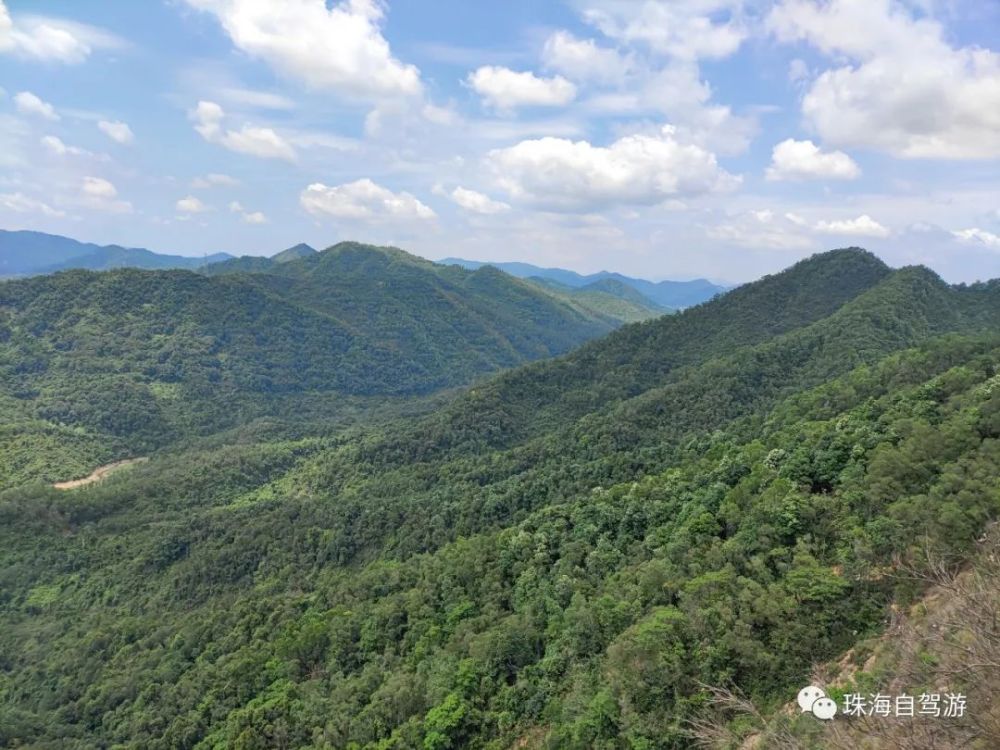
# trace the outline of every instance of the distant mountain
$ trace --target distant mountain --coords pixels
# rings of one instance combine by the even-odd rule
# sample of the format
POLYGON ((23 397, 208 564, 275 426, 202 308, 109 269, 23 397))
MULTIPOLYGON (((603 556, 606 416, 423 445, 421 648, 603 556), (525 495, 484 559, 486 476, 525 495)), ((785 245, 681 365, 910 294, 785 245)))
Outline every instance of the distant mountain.
POLYGON ((667 281, 655 282, 629 277, 616 273, 604 271, 594 274, 582 275, 570 270, 555 268, 545 268, 518 262, 487 263, 450 257, 437 262, 446 265, 457 265, 474 270, 485 265, 492 265, 520 278, 537 277, 557 282, 570 287, 582 287, 604 280, 616 280, 631 287, 659 306, 670 309, 683 309, 709 300, 729 289, 704 279, 688 281, 667 281))
POLYGON ((276 263, 285 263, 291 261, 309 257, 316 254, 318 251, 305 243, 301 243, 276 254, 270 259, 276 263))
POLYGON ((231 257, 220 262, 204 266, 199 270, 208 275, 217 275, 235 273, 260 273, 276 271, 280 265, 294 261, 306 259, 320 252, 303 242, 269 257, 261 256, 249 256, 231 257))
MULTIPOLYGON (((664 314, 670 310, 650 300, 630 286, 611 278, 602 279, 579 287, 540 277, 518 277, 513 274, 505 274, 527 281, 575 308, 585 316, 602 320, 614 327, 627 323, 637 322, 664 314)), ((299 244, 269 258, 257 256, 244 256, 209 265, 199 269, 201 273, 212 276, 238 273, 267 274, 283 276, 293 275, 310 266, 297 263, 292 261, 314 262, 319 253, 309 245, 299 244)), ((497 267, 481 264, 473 270, 497 267)), ((323 290, 317 290, 317 294, 321 295, 323 290)))
MULTIPOLYGON (((181 270, 153 271, 122 269, 99 273, 76 270, 0 283, 0 414, 0 452, 10 439, 28 445, 20 432, 4 433, 4 423, 37 421, 69 430, 64 437, 73 445, 84 438, 113 446, 125 440, 141 450, 168 444, 184 435, 222 430, 256 416, 274 415, 289 398, 300 399, 294 414, 300 421, 353 398, 421 395, 463 384, 496 370, 559 354, 616 328, 617 324, 490 267, 476 271, 440 266, 395 249, 345 243, 273 266, 275 273, 207 276, 181 270)), ((64 453, 67 443, 46 433, 46 444, 64 453)), ((46 450, 33 442, 24 455, 33 461, 46 450)))
POLYGON ((69 269, 108 270, 116 268, 169 269, 179 268, 191 269, 222 261, 233 256, 221 253, 200 257, 158 254, 145 249, 104 246, 81 242, 65 237, 30 231, 10 231, 0 230, 0 277, 14 277, 49 273, 69 269))
POLYGON ((673 311, 657 304, 639 292, 635 288, 615 279, 604 279, 579 287, 570 286, 551 279, 540 277, 528 277, 526 281, 537 284, 549 292, 592 311, 621 321, 625 323, 641 322, 673 311))

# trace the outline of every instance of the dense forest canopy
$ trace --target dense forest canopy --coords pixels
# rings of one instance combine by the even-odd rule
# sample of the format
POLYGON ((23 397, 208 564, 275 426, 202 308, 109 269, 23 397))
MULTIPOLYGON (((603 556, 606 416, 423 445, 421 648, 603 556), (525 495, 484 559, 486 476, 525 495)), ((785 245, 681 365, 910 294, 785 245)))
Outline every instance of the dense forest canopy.
MULTIPOLYGON (((150 450, 153 458, 83 489, 63 493, 21 475, 0 497, 0 745, 48 748, 484 748, 688 748, 692 720, 708 709, 707 685, 732 685, 770 712, 790 701, 817 660, 832 659, 883 628, 888 610, 921 594, 918 582, 892 572, 934 556, 960 562, 1000 508, 1000 283, 951 288, 925 268, 891 269, 860 249, 829 252, 676 315, 627 326, 558 357, 518 367, 441 398, 433 408, 331 430, 275 431, 256 421, 255 400, 311 398, 325 378, 364 397, 373 383, 392 382, 398 358, 360 372, 349 354, 377 344, 401 358, 400 341, 455 326, 435 290, 466 294, 461 312, 474 322, 478 303, 507 311, 435 353, 445 362, 510 329, 491 365, 504 366, 572 347, 566 320, 586 339, 595 320, 491 269, 470 273, 349 246, 336 253, 305 254, 264 273, 65 274, 0 287, 5 403, 26 423, 65 418, 24 410, 29 388, 46 404, 73 404, 71 388, 84 387, 106 415, 163 401, 128 393, 141 380, 178 385, 172 397, 185 403, 201 384, 226 383, 248 404, 215 440, 186 410, 162 411, 171 441, 141 429, 108 430, 123 451, 150 450), (399 341, 386 328, 409 299, 422 302, 399 341), (524 331, 526 300, 532 301, 558 324, 524 331), (224 314, 244 333, 226 349, 224 330, 212 328, 224 314), (115 343, 99 336, 111 326, 131 334, 115 343), (406 293, 379 298, 380 282, 406 293)), ((155 425, 157 414, 135 413, 135 425, 155 425)), ((233 409, 206 396, 197 408, 233 409)), ((19 450, 16 436, 0 455, 19 450)))
POLYGON ((273 263, 268 273, 221 273, 208 276, 180 270, 154 272, 126 269, 102 273, 72 271, 0 283, 0 466, 0 486, 38 476, 56 480, 100 462, 158 448, 270 416, 298 422, 335 419, 387 407, 387 401, 429 394, 464 384, 502 368, 561 353, 621 325, 626 319, 564 299, 488 267, 474 272, 436 265, 394 249, 343 243, 323 252, 293 253, 273 263))

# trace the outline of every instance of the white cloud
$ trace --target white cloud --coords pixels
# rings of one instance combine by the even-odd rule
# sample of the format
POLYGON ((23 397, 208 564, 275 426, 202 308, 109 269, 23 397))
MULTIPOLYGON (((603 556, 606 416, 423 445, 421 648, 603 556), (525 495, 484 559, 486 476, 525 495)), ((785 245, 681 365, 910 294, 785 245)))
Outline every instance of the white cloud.
POLYGON ((240 185, 240 181, 228 175, 216 173, 210 173, 203 176, 195 178, 191 183, 191 187, 195 189, 208 189, 214 187, 235 187, 240 185))
POLYGON ((580 40, 566 31, 557 31, 547 39, 542 52, 542 60, 546 68, 562 74, 573 80, 603 83, 613 83, 621 81, 628 73, 632 65, 632 60, 621 55, 617 50, 599 47, 593 39, 580 40))
POLYGON ((952 233, 956 238, 965 243, 981 245, 991 249, 1000 251, 1000 235, 978 228, 971 228, 969 229, 956 231, 952 233))
POLYGON ((195 196, 188 196, 177 201, 175 208, 177 212, 187 214, 200 214, 212 209, 195 196))
POLYGON ((67 145, 62 140, 55 136, 47 135, 49 136, 43 136, 40 140, 42 146, 53 155, 60 156, 70 155, 75 156, 92 156, 90 152, 80 148, 67 145))
POLYGON ((257 225, 267 223, 267 217, 263 213, 258 211, 254 212, 247 211, 239 201, 232 201, 229 205, 230 212, 239 214, 245 223, 257 225))
POLYGON ((220 145, 230 150, 262 158, 274 158, 292 161, 296 158, 296 151, 284 138, 271 128, 253 126, 245 124, 240 130, 228 130, 223 127, 225 113, 221 106, 214 102, 200 101, 197 106, 190 114, 191 120, 195 123, 194 128, 206 141, 220 145))
POLYGON ((823 221, 818 222, 815 227, 816 231, 826 234, 836 235, 861 236, 876 238, 885 238, 891 234, 890 230, 883 226, 866 214, 853 219, 845 220, 823 221))
POLYGON ((325 214, 339 219, 368 221, 427 220, 435 218, 435 212, 410 194, 405 192, 395 193, 365 178, 349 183, 332 187, 319 183, 310 184, 300 195, 301 205, 309 212, 315 215, 325 214))
POLYGON ((112 199, 117 197, 117 190, 111 182, 102 178, 86 177, 85 176, 82 189, 84 194, 90 197, 101 199, 112 199))
POLYGON ((103 120, 98 122, 98 128, 111 139, 120 144, 128 144, 132 143, 134 139, 134 135, 131 129, 127 123, 119 121, 105 121, 103 120))
POLYGON ((665 126, 657 133, 624 136, 607 147, 595 146, 586 141, 572 141, 551 137, 523 141, 512 147, 491 151, 488 158, 501 186, 514 198, 539 206, 557 210, 598 209, 619 205, 652 205, 677 196, 694 195, 733 188, 740 180, 720 168, 714 155, 700 146, 678 142, 673 127, 665 126))
POLYGON ((53 208, 44 202, 29 197, 19 192, 15 193, 0 194, 0 208, 17 213, 40 213, 51 218, 60 218, 65 216, 65 212, 53 208))
POLYGON ((742 4, 741 0, 636 0, 592 0, 584 12, 585 19, 608 37, 629 44, 642 43, 655 52, 680 60, 721 59, 734 54, 747 36, 747 31, 740 23, 737 12, 742 4))
POLYGON ((111 213, 132 213, 132 207, 129 202, 118 200, 118 192, 114 184, 103 178, 87 176, 83 180, 81 188, 83 206, 90 208, 111 213))
POLYGON ((510 209, 509 205, 503 202, 494 200, 482 193, 458 186, 448 194, 452 201, 465 210, 475 213, 487 215, 501 213, 510 209))
POLYGON ((807 123, 827 142, 836 146, 876 148, 902 158, 976 159, 1000 157, 1000 54, 980 47, 953 47, 946 41, 944 29, 934 19, 914 17, 909 6, 895 0, 834 0, 821 4, 807 0, 784 0, 768 16, 768 27, 781 40, 791 42, 803 40, 835 59, 850 61, 817 76, 805 96, 801 107, 807 123))
POLYGON ((751 210, 728 218, 721 224, 705 227, 705 234, 711 239, 735 246, 771 250, 787 251, 815 249, 818 245, 810 235, 801 218, 791 213, 779 218, 771 210, 751 210))
POLYGON ((31 92, 23 91, 14 96, 14 101, 17 109, 20 113, 28 115, 37 116, 52 121, 58 121, 60 118, 55 109, 52 105, 44 101, 31 92))
POLYGON ((80 63, 87 59, 95 48, 112 48, 124 46, 120 39, 102 30, 75 22, 38 16, 19 16, 16 20, 12 18, 4 2, 0 0, 0 53, 7 53, 25 59, 72 64, 80 63))
POLYGON ((766 173, 767 179, 772 181, 787 180, 830 179, 848 180, 858 178, 861 174, 860 168, 850 156, 841 151, 824 152, 810 140, 800 141, 789 139, 775 145, 772 154, 772 163, 766 173))
POLYGON ((576 97, 576 86, 561 76, 555 76, 551 78, 540 78, 530 72, 521 72, 498 66, 485 66, 479 68, 468 76, 467 82, 483 99, 485 103, 499 110, 506 111, 525 106, 564 106, 576 97))
POLYGON ((652 73, 645 82, 639 94, 639 101, 656 109, 667 116, 685 138, 705 147, 726 154, 744 152, 758 129, 754 119, 734 114, 729 106, 712 103, 712 90, 710 85, 702 79, 698 65, 690 62, 672 63, 652 73))
POLYGON ((412 65, 403 64, 392 55, 389 44, 379 29, 384 16, 384 4, 378 0, 344 0, 328 8, 325 0, 187 0, 189 5, 215 15, 237 48, 266 62, 283 74, 300 80, 312 88, 333 90, 352 97, 366 100, 419 95, 422 89, 419 71, 412 65))

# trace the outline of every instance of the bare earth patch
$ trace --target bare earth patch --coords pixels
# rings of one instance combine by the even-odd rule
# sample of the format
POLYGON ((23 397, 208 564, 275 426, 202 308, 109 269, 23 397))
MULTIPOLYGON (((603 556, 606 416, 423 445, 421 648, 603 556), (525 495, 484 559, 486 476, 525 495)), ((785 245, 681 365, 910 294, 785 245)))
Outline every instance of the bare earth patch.
POLYGON ((88 476, 83 478, 62 482, 55 483, 52 485, 55 489, 64 490, 70 490, 96 483, 106 478, 115 472, 128 466, 145 462, 149 460, 148 457, 137 457, 139 458, 128 459, 115 462, 97 468, 88 476))

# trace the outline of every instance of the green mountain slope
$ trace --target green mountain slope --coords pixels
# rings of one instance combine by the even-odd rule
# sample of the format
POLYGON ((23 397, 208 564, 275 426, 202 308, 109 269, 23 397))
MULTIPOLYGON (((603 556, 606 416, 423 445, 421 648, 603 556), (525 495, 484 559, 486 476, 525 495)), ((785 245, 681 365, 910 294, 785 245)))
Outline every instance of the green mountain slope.
MULTIPOLYGON (((367 252, 371 247, 344 241, 320 254, 307 245, 298 245, 270 258, 246 256, 202 267, 201 273, 212 276, 240 273, 262 274, 296 280, 295 284, 311 299, 320 297, 315 283, 309 280, 319 277, 321 285, 335 285, 337 295, 352 295, 357 285, 369 287, 367 261, 359 262, 351 257, 354 252, 367 252)), ((562 304, 567 304, 585 317, 604 321, 610 328, 660 315, 666 311, 626 285, 609 281, 602 287, 598 281, 592 288, 574 288, 530 278, 529 285, 541 289, 562 304)), ((437 277, 443 280, 454 280, 462 276, 456 267, 445 267, 422 260, 394 248, 379 248, 385 259, 394 258, 396 263, 411 270, 418 268, 425 278, 437 277)), ((498 272, 494 266, 480 265, 475 269, 478 279, 494 278, 498 272)), ((273 280, 260 282, 279 286, 290 283, 273 280)), ((503 285, 505 289, 514 288, 509 277, 503 285)), ((387 268, 384 263, 379 272, 387 268)))
MULTIPOLYGON (((351 245, 280 265, 288 276, 234 274, 210 277, 180 271, 154 272, 124 270, 98 274, 76 271, 0 284, 0 393, 10 407, 5 416, 7 441, 0 455, 12 474, 26 479, 38 462, 32 451, 53 459, 52 451, 65 450, 68 458, 88 446, 70 465, 75 472, 101 441, 108 449, 99 458, 150 450, 195 434, 206 434, 273 413, 303 422, 357 404, 349 399, 423 394, 462 384, 492 371, 561 352, 611 329, 612 325, 492 269, 476 272, 442 268, 399 252, 351 245)), ((40 477, 62 479, 50 474, 69 467, 54 461, 40 477)))
POLYGON ((610 281, 626 285, 661 307, 672 309, 681 309, 705 302, 727 291, 727 287, 714 284, 704 279, 688 281, 669 281, 654 282, 605 271, 588 275, 582 275, 570 270, 555 268, 544 268, 526 263, 512 262, 487 263, 451 257, 438 261, 445 265, 457 265, 473 270, 488 265, 492 265, 516 277, 541 279, 572 288, 579 288, 606 281, 610 281))
MULTIPOLYGON (((953 289, 925 269, 890 270, 863 252, 830 253, 680 315, 626 328, 553 362, 530 365, 476 386, 434 414, 322 438, 249 443, 163 455, 84 490, 64 494, 34 485, 0 496, 0 676, 0 742, 35 746, 396 748, 690 748, 688 722, 706 707, 704 684, 734 684, 765 706, 785 704, 816 661, 833 657, 883 626, 888 605, 915 585, 884 574, 891 564, 919 559, 927 543, 956 558, 967 554, 984 524, 1000 515, 1000 389, 997 378, 1000 283, 953 289)), ((308 298, 310 271, 268 282, 308 298)), ((366 258, 351 250, 341 267, 365 273, 391 260, 366 258)), ((464 277, 472 287, 506 278, 492 272, 464 277)))
POLYGON ((627 323, 641 322, 671 312, 671 310, 662 307, 624 283, 611 279, 600 280, 580 287, 573 287, 540 277, 532 277, 527 280, 538 285, 553 294, 596 313, 627 323))

